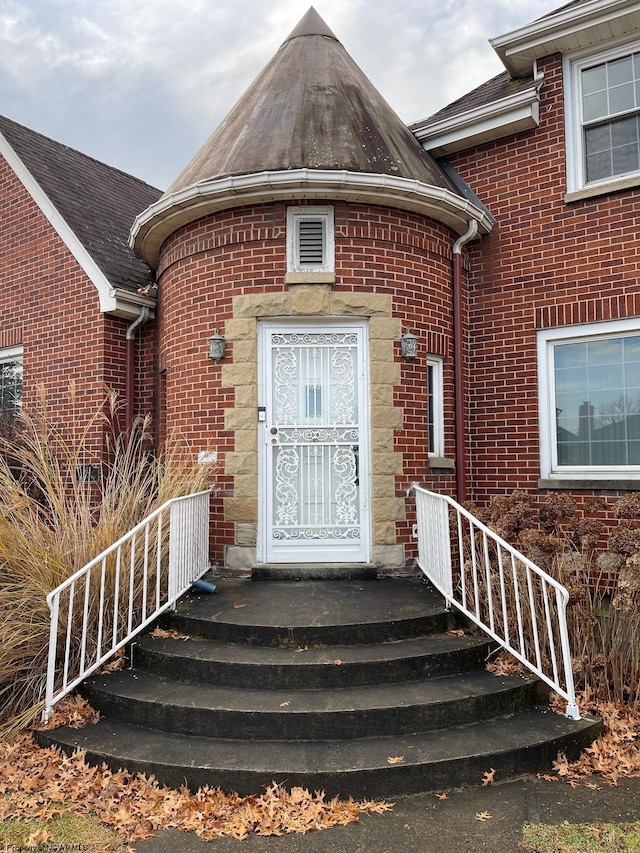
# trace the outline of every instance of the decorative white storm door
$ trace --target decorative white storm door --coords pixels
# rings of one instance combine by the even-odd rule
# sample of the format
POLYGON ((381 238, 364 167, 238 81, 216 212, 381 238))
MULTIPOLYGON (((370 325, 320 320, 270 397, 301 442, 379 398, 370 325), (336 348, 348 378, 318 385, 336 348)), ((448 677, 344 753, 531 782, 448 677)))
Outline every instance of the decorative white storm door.
POLYGON ((269 321, 261 326, 261 378, 259 422, 261 459, 259 559, 265 562, 345 563, 369 561, 371 557, 368 484, 369 421, 366 324, 357 322, 301 326, 269 321))

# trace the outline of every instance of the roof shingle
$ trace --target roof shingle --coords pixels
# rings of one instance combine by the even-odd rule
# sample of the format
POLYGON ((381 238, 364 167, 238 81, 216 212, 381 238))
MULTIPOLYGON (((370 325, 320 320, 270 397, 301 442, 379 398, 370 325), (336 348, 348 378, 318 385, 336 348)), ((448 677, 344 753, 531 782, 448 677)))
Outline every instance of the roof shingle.
POLYGON ((128 243, 129 229, 137 214, 160 197, 161 191, 138 179, 52 140, 0 115, 0 131, 51 202, 114 288, 134 291, 151 280, 151 272, 144 262, 136 258, 128 243))

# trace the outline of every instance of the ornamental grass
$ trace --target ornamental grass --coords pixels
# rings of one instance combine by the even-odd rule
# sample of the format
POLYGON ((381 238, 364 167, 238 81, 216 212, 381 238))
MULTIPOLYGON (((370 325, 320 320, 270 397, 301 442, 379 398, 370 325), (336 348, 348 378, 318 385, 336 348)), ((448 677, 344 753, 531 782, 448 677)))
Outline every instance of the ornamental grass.
POLYGON ((0 686, 0 735, 9 735, 27 726, 41 712, 45 686, 50 622, 46 595, 169 499, 201 490, 209 484, 210 468, 198 466, 184 441, 170 441, 162 453, 152 454, 148 417, 138 420, 128 435, 120 427, 120 409, 116 394, 107 391, 97 410, 88 415, 71 386, 69 393, 68 417, 64 423, 53 417, 43 394, 33 408, 22 413, 17 429, 0 433, 0 686))

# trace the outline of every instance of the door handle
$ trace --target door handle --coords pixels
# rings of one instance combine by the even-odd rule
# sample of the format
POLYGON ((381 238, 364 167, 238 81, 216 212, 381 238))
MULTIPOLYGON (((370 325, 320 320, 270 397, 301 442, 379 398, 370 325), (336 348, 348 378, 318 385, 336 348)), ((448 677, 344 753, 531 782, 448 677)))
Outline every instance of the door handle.
POLYGON ((359 487, 359 445, 352 445, 351 449, 354 456, 355 470, 355 475, 354 484, 359 487))

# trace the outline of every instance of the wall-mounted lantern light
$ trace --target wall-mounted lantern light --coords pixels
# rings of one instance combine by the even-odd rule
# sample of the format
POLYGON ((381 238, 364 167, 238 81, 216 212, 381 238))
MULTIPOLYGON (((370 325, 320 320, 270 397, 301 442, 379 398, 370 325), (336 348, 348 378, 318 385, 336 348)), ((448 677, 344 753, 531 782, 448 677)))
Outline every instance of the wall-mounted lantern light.
POLYGON ((209 357, 214 361, 219 362, 225 357, 226 349, 226 340, 220 333, 219 327, 214 335, 208 339, 209 353, 209 357))
POLYGON ((409 328, 407 327, 405 332, 402 336, 400 341, 401 347, 401 355, 405 361, 410 361, 416 359, 418 352, 418 337, 411 333, 409 328))

